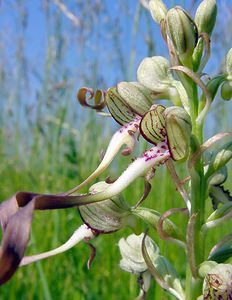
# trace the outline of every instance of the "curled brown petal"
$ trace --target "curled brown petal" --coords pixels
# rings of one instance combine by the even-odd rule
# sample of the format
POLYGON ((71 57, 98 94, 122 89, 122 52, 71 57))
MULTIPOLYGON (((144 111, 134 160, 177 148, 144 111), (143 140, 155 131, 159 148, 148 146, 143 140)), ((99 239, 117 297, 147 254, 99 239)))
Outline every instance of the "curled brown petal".
MULTIPOLYGON (((4 229, 3 237, 0 249, 0 285, 3 284, 10 279, 17 269, 26 249, 28 243, 31 225, 32 218, 34 207, 34 201, 32 201, 23 208, 19 210, 14 214, 11 215, 5 224, 4 229)), ((13 210, 16 208, 11 205, 14 203, 14 199, 8 203, 8 211, 10 211, 10 204, 13 210)), ((4 206, 7 206, 5 203, 4 206)))
POLYGON ((79 90, 77 94, 77 99, 82 106, 87 107, 100 111, 106 106, 105 95, 106 97, 106 92, 102 90, 97 90, 94 94, 94 92, 92 88, 84 87, 80 89, 79 90), (94 99, 94 105, 91 105, 87 102, 91 100, 94 99))

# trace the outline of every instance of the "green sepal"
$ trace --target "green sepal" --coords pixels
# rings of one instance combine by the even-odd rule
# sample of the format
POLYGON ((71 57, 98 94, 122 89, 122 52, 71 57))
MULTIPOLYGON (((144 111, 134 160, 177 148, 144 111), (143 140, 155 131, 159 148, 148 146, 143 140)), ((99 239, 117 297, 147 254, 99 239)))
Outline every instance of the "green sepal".
MULTIPOLYGON (((159 220, 161 216, 162 215, 158 212, 152 209, 143 207, 139 207, 131 210, 132 214, 138 217, 143 220, 143 221, 154 229, 157 230, 159 220)), ((180 232, 179 228, 171 221, 169 219, 165 219, 165 220, 163 224, 163 231, 169 236, 179 240, 184 241, 185 239, 184 235, 180 232)))
POLYGON ((123 98, 120 96, 115 87, 113 87, 108 90, 106 94, 106 103, 109 110, 112 116, 119 124, 123 125, 130 122, 135 119, 136 115, 131 109, 125 102, 123 98))
POLYGON ((188 155, 189 155, 190 139, 192 127, 191 123, 191 119, 188 113, 182 108, 173 106, 166 109, 164 113, 165 117, 165 126, 167 134, 169 149, 173 159, 177 161, 187 159, 188 155))
POLYGON ((145 114, 150 108, 152 104, 152 100, 150 96, 150 90, 145 87, 141 84, 137 82, 120 82, 117 86, 117 91, 122 98, 123 98, 125 103, 136 113, 141 116, 145 114))
POLYGON ((165 124, 165 120, 163 114, 164 110, 165 112, 165 108, 161 105, 157 105, 154 109, 149 110, 143 117, 140 123, 140 131, 143 137, 148 141, 155 145, 160 142, 165 140, 166 135, 165 124))
MULTIPOLYGON (((86 225, 87 225, 98 233, 107 233, 114 232, 124 227, 128 223, 128 219, 131 215, 130 208, 121 196, 116 196, 111 199, 105 200, 97 203, 89 204, 79 207, 79 210, 81 217, 86 225)), ((103 182, 99 182, 91 187, 90 192, 99 192, 105 189, 108 183, 103 182)))

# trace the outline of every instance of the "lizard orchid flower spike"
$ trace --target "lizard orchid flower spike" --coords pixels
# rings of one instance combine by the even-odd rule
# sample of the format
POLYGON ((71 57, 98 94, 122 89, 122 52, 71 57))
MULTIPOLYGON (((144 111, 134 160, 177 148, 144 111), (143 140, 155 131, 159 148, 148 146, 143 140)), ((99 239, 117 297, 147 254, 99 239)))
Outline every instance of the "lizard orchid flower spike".
MULTIPOLYGON (((105 215, 102 210, 106 202, 118 195, 134 181, 137 177, 146 175, 151 170, 164 163, 171 157, 175 160, 180 160, 184 159, 188 156, 189 134, 191 131, 191 123, 188 115, 181 107, 173 107, 166 109, 160 105, 151 106, 151 102, 144 89, 140 84, 135 83, 130 85, 132 86, 132 94, 141 100, 133 103, 132 98, 127 97, 129 105, 120 95, 115 88, 108 90, 106 97, 106 103, 112 115, 123 126, 113 135, 104 157, 97 169, 82 183, 73 189, 65 193, 57 195, 47 195, 23 192, 18 193, 10 199, 4 202, 0 206, 0 218, 3 231, 3 235, 2 244, 0 250, 0 283, 6 282, 14 273, 17 269, 19 265, 25 265, 32 262, 49 257, 67 250, 75 245, 81 240, 91 239, 98 233, 118 230, 118 223, 114 229, 108 223, 99 228, 95 224, 102 224, 98 218, 92 226, 88 217, 90 213, 98 212, 97 216, 106 220, 105 215), (57 209, 80 206, 80 215, 86 224, 77 229, 67 242, 56 249, 43 253, 29 257, 24 257, 25 252, 29 238, 33 212, 34 210, 57 209), (128 155, 133 151, 135 144, 135 134, 139 129, 144 138, 153 144, 150 150, 145 151, 142 156, 134 160, 116 181, 110 184, 105 184, 99 189, 90 189, 89 193, 83 194, 71 195, 89 183, 98 176, 108 167, 119 150, 125 143, 126 147, 121 154, 128 155), (95 203, 102 201, 103 207, 95 203), (111 229, 106 230, 107 225, 111 229)), ((124 210, 116 213, 120 215, 124 212, 128 213, 124 206, 124 210)), ((115 207, 109 208, 115 212, 115 207)), ((87 96, 82 90, 82 95, 87 96)), ((146 192, 142 199, 146 198, 146 192)))

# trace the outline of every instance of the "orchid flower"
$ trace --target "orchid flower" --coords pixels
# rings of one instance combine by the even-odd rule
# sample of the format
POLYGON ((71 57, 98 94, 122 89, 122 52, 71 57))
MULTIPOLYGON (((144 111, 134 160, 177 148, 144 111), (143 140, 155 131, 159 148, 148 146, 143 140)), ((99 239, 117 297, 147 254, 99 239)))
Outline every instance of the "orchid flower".
MULTIPOLYGON (((191 130, 191 123, 188 115, 181 107, 172 107, 168 109, 160 105, 153 105, 147 89, 139 83, 122 83, 116 88, 110 89, 106 94, 106 103, 111 114, 122 127, 113 135, 102 161, 95 171, 85 180, 76 187, 69 191, 62 194, 54 195, 48 195, 20 192, 10 199, 4 202, 0 206, 0 218, 3 230, 3 237, 0 256, 0 282, 3 283, 11 277, 19 265, 23 265, 52 256, 67 250, 72 247, 80 241, 89 237, 93 238, 94 234, 91 230, 96 230, 84 219, 84 220, 89 227, 80 226, 74 233, 66 243, 56 249, 43 253, 29 257, 24 257, 25 252, 29 237, 33 210, 56 209, 88 205, 85 207, 91 207, 91 203, 93 204, 102 201, 112 199, 118 195, 134 181, 137 177, 146 176, 152 170, 154 171, 159 165, 163 164, 170 158, 177 160, 185 159, 188 155, 189 139, 189 133, 191 130), (110 164, 123 145, 127 147, 121 152, 124 156, 132 153, 134 149, 136 141, 135 136, 136 132, 140 132, 146 140, 153 144, 151 148, 143 153, 143 155, 135 159, 121 175, 117 180, 109 184, 105 184, 103 188, 95 190, 90 189, 89 193, 83 194, 73 195, 73 193, 79 190, 101 174, 110 164), (132 99, 139 99, 139 102, 132 101, 132 99), (128 85, 133 89, 128 89, 128 85), (128 90, 133 92, 128 94, 128 90), (21 239, 21 243, 17 242, 21 239)), ((85 103, 85 98, 88 90, 83 88, 79 94, 80 102, 85 103)), ((150 189, 148 183, 140 202, 145 199, 150 189)), ((85 209, 80 209, 81 215, 85 214, 85 209)), ((94 232, 105 232, 98 229, 94 232)), ((94 107, 99 109, 99 104, 94 107)), ((98 207, 94 206, 95 211, 98 207)), ((97 219, 96 223, 101 222, 97 219)), ((116 226, 115 230, 120 229, 116 226)))

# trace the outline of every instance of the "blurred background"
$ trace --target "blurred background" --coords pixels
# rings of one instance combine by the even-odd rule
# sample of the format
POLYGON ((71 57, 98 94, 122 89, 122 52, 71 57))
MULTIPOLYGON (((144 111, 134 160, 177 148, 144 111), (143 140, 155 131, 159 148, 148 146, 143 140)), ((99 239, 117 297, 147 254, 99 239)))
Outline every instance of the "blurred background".
MULTIPOLYGON (((102 150, 106 147, 112 133, 118 128, 113 120, 101 116, 92 111, 82 108, 76 100, 76 93, 81 86, 106 89, 121 81, 136 80, 136 70, 140 61, 146 56, 161 55, 167 56, 167 50, 159 32, 159 27, 155 24, 146 8, 147 0, 40 0, 1 0, 0 5, 0 182, 0 200, 5 199, 19 190, 27 190, 45 193, 57 193, 65 191, 83 181, 96 167, 100 160, 102 150)), ((133 299, 138 292, 136 277, 122 272, 118 265, 120 257, 117 244, 119 238, 132 232, 127 229, 112 235, 99 236, 93 243, 97 248, 97 256, 89 272, 85 266, 90 252, 86 244, 80 244, 68 252, 33 265, 20 269, 11 281, 0 289, 0 299, 133 299)), ((74 209, 64 211, 35 213, 31 239, 28 249, 28 254, 49 250, 63 243, 81 223, 78 212, 74 209)), ((212 76, 223 69, 225 53, 232 47, 232 1, 219 0, 216 29, 212 37, 212 58, 205 71, 212 76)), ((166 170, 162 168, 154 180, 152 192, 146 204, 159 207, 160 212, 174 205, 182 205, 181 200, 172 198, 175 188, 166 170)), ((205 135, 209 136, 223 130, 231 130, 231 103, 219 99, 214 103, 212 113, 208 118, 205 135)), ((161 241, 160 246, 163 254, 167 253, 180 272, 184 272, 183 257, 174 246, 166 246, 161 241)), ((138 200, 142 192, 143 182, 138 180, 133 187, 129 187, 124 194, 127 200, 133 203, 138 200)), ((200 1, 164 1, 169 8, 175 5, 181 5, 193 15, 200 1)), ((126 166, 131 159, 119 157, 111 168, 111 176, 117 176, 126 166)), ((148 299, 171 299, 154 284, 148 295, 148 299)), ((146 148, 146 144, 140 144, 140 151, 146 148)), ((102 180, 109 174, 104 174, 102 180)))

